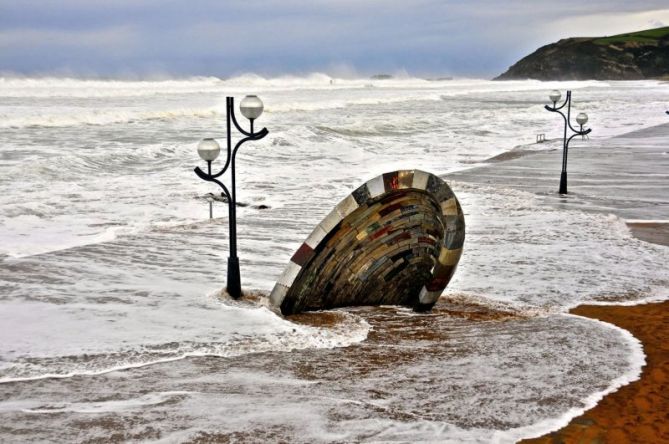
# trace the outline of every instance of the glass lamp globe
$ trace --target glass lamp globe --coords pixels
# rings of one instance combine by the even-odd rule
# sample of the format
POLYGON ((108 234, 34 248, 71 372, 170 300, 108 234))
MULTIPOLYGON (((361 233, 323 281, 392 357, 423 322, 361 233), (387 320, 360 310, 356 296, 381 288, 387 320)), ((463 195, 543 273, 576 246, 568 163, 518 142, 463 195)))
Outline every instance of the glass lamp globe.
POLYGON ((585 113, 582 112, 578 114, 576 118, 577 123, 582 126, 586 124, 588 120, 588 115, 585 113))
POLYGON ((215 160, 219 156, 220 152, 220 146, 216 140, 212 138, 205 138, 200 141, 197 148, 198 153, 200 157, 204 160, 209 162, 215 160))
POLYGON ((560 100, 561 96, 561 95, 560 91, 556 90, 554 90, 550 93, 549 97, 552 102, 555 103, 560 100))
POLYGON ((251 120, 257 119, 262 113, 264 108, 263 102, 255 95, 248 95, 240 102, 240 109, 242 114, 247 118, 251 120))

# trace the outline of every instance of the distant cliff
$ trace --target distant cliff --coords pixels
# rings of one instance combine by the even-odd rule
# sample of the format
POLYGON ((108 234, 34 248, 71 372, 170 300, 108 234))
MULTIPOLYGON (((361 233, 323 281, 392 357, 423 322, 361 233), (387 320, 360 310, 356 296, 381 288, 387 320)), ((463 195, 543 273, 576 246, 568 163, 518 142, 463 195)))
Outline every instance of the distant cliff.
POLYGON ((542 47, 519 61, 494 80, 530 79, 549 80, 584 80, 588 79, 607 80, 632 80, 662 78, 669 78, 669 26, 634 33, 598 38, 568 38, 542 47))

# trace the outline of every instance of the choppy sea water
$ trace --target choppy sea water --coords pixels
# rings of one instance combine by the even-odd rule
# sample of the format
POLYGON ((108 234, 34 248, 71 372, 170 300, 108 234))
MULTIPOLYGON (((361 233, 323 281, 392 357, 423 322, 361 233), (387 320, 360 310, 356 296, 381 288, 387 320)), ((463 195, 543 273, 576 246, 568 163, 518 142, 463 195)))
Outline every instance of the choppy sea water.
POLYGON ((224 81, 213 78, 151 82, 85 81, 70 79, 0 79, 0 397, 1 437, 11 440, 92 440, 102 438, 177 441, 216 439, 314 441, 401 441, 508 442, 554 428, 616 387, 636 377, 644 360, 639 343, 627 332, 603 323, 564 314, 569 307, 585 302, 631 302, 667 296, 669 249, 632 239, 623 221, 614 216, 556 209, 541 205, 531 193, 452 182, 467 216, 467 241, 459 270, 434 313, 419 316, 399 307, 355 309, 283 320, 260 303, 221 301, 227 254, 227 207, 217 202, 214 221, 209 221, 205 193, 218 191, 191 172, 198 163, 195 147, 199 138, 224 136, 225 95, 260 94, 267 108, 258 123, 271 130, 267 139, 245 145, 237 158, 239 201, 268 205, 269 209, 239 208, 239 246, 244 288, 267 292, 296 248, 333 205, 365 180, 392 169, 419 168, 439 174, 466 168, 516 146, 533 142, 537 133, 559 137, 560 121, 542 108, 549 90, 572 88, 576 111, 588 111, 594 132, 590 143, 666 121, 667 86, 658 82, 520 82, 335 79, 316 74, 305 78, 265 79, 250 75, 224 81))

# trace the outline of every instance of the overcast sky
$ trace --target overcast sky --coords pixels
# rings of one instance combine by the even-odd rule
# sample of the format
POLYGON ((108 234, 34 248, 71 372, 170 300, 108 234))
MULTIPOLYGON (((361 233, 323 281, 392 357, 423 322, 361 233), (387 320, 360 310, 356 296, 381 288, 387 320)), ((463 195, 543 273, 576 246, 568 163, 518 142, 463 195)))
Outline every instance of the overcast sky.
POLYGON ((532 1, 452 0, 303 0, 0 0, 0 73, 43 75, 107 76, 126 77, 211 75, 222 77, 251 72, 263 75, 304 74, 317 71, 340 75, 407 72, 412 75, 443 75, 490 77, 499 74, 518 59, 539 47, 563 37, 607 35, 669 25, 669 7, 666 0, 536 0, 532 1))

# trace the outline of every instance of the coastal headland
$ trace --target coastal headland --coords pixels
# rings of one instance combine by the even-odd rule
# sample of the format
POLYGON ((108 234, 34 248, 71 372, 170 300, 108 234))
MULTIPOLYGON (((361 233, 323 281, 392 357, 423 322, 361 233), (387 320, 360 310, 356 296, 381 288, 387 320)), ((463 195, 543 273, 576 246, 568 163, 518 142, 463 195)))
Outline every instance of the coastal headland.
POLYGON ((669 75, 669 26, 632 33, 604 37, 584 38, 567 38, 544 46, 520 60, 494 80, 532 79, 545 80, 633 80, 665 78, 669 75))

